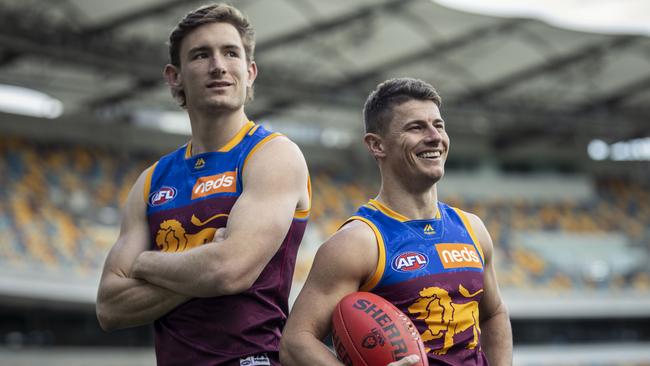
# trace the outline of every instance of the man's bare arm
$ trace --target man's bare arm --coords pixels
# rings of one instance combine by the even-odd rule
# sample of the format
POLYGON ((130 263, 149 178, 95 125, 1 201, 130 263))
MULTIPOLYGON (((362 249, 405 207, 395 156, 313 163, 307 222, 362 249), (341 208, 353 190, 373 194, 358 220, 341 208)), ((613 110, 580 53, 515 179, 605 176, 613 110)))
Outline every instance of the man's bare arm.
POLYGON ((476 215, 468 214, 468 218, 481 245, 484 255, 484 293, 481 301, 479 305, 481 336, 481 344, 490 364, 496 366, 511 366, 513 361, 512 356, 513 345, 512 340, 512 333, 510 321, 507 309, 502 299, 498 286, 494 264, 494 256, 493 243, 489 234, 484 224, 476 215))
POLYGON ((124 209, 119 238, 108 254, 99 285, 96 304, 96 311, 99 322, 102 328, 107 331, 117 329, 147 324, 152 322, 189 299, 188 297, 138 279, 131 278, 129 274, 133 263, 138 255, 149 248, 150 243, 146 218, 146 208, 142 193, 146 175, 146 171, 139 178, 133 187, 129 195, 124 209))
POLYGON ((373 232, 366 224, 356 221, 350 223, 327 240, 318 250, 310 273, 302 290, 295 302, 282 336, 280 356, 282 364, 286 366, 305 365, 342 365, 321 340, 330 333, 332 311, 344 295, 357 291, 366 279, 370 277, 377 265, 378 255, 377 245, 373 232))

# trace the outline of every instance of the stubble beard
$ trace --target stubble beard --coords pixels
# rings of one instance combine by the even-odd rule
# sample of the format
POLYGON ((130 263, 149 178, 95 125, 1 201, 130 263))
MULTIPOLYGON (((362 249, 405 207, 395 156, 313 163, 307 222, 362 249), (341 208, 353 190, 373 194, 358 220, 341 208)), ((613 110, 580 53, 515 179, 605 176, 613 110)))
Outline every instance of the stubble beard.
POLYGON ((220 96, 216 99, 211 98, 201 103, 200 109, 206 112, 211 113, 220 113, 237 111, 243 107, 246 98, 242 98, 231 96, 224 95, 220 96))

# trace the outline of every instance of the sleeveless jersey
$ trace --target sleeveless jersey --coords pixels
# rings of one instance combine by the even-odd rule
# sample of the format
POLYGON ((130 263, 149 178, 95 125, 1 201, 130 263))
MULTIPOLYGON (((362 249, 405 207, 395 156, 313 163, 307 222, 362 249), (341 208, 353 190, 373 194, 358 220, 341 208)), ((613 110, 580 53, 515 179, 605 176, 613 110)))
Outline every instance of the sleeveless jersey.
MULTIPOLYGON (((155 322, 155 346, 158 365, 240 365, 240 358, 247 358, 266 353, 272 365, 276 365, 280 338, 288 313, 288 299, 298 248, 305 230, 309 210, 296 211, 289 230, 277 252, 250 289, 240 294, 207 298, 194 298, 176 308, 155 322)), ((211 241, 217 228, 225 227, 232 207, 242 192, 242 173, 248 159, 258 148, 279 134, 271 132, 249 121, 231 141, 218 151, 191 156, 191 143, 159 160, 150 170, 145 189, 145 196, 148 206, 147 212, 152 249, 168 252, 184 251, 211 241)), ((262 358, 261 364, 269 364, 262 358)))
POLYGON ((421 334, 427 353, 430 365, 488 365, 487 360, 480 347, 479 306, 483 291, 483 252, 463 212, 439 201, 437 218, 429 220, 409 220, 374 199, 362 207, 347 221, 360 220, 371 227, 377 239, 379 254, 378 266, 372 277, 360 290, 372 292, 388 300, 410 317, 421 334))

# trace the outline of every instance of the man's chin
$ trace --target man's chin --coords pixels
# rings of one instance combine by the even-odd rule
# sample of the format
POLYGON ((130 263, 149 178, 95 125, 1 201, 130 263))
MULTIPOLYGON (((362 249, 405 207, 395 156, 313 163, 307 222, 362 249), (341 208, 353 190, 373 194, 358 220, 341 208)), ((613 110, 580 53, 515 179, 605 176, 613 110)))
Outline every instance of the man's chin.
POLYGON ((215 112, 222 111, 234 111, 240 109, 243 105, 243 101, 240 103, 234 101, 216 100, 211 100, 204 104, 204 108, 211 111, 215 112))
POLYGON ((441 180, 444 176, 444 169, 441 170, 433 172, 429 172, 429 174, 427 174, 427 177, 431 183, 432 184, 434 184, 441 180))
POLYGON ((430 184, 433 185, 437 183, 442 179, 444 175, 440 174, 442 175, 430 176, 428 177, 429 179, 430 184))
POLYGON ((422 188, 427 187, 431 187, 437 183, 443 178, 444 174, 444 170, 433 172, 434 171, 419 172, 415 174, 403 174, 402 177, 403 181, 407 182, 413 183, 422 188))

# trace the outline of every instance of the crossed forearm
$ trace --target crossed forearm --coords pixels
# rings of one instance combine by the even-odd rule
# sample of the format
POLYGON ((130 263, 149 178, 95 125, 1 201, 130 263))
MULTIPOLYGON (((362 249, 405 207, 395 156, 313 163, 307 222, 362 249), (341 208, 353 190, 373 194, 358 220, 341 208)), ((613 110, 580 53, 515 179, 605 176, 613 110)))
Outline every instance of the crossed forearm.
POLYGON ((97 302, 97 316, 101 326, 107 331, 149 324, 158 319, 191 298, 190 297, 176 293, 167 289, 139 280, 112 274, 105 288, 99 291, 97 302))

